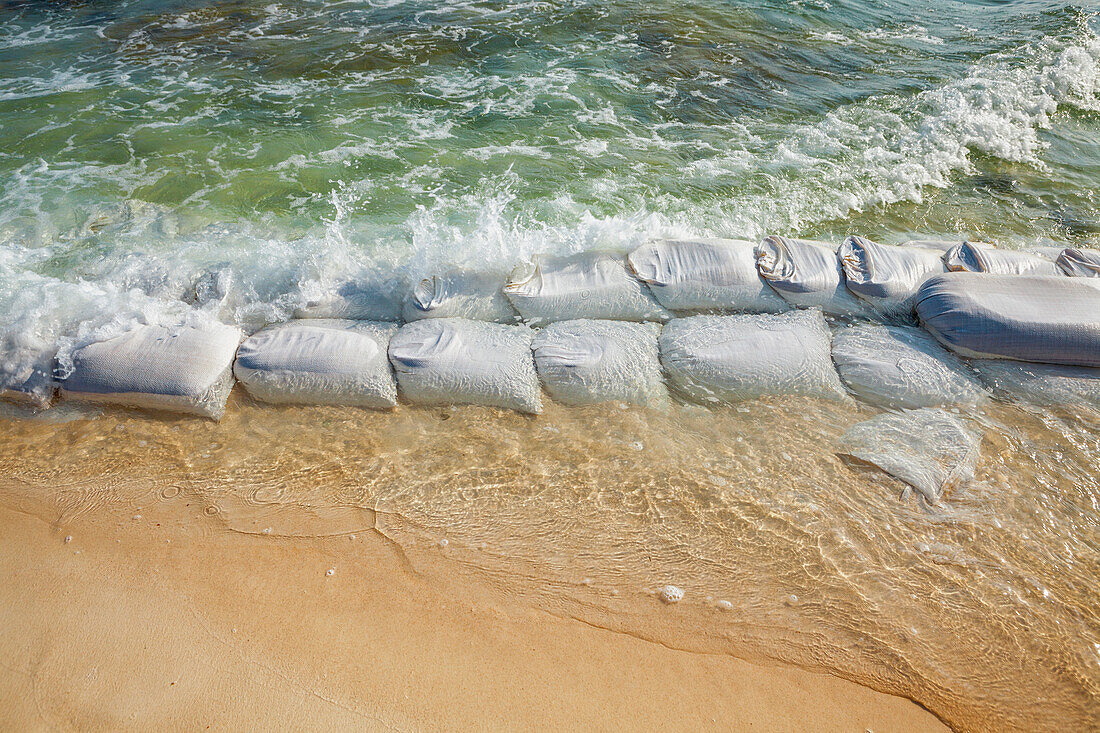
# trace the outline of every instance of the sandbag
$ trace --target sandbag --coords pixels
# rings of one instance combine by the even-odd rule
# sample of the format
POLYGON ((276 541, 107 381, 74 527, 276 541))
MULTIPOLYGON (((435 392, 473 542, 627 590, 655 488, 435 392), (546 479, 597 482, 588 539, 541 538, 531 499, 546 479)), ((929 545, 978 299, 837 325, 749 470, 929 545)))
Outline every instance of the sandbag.
POLYGON ((732 239, 704 239, 682 240, 667 239, 649 242, 628 255, 628 265, 635 276, 647 284, 661 305, 671 311, 686 312, 710 311, 715 312, 782 312, 790 307, 761 278, 756 268, 753 242, 732 239))
POLYGON ((605 252, 586 252, 568 257, 539 257, 516 268, 504 288, 504 294, 527 323, 537 325, 557 321, 587 318, 635 321, 666 321, 671 315, 656 300, 647 287, 628 272, 625 257, 605 252))
POLYGON ((869 311, 845 286, 843 269, 833 246, 822 243, 769 235, 755 247, 755 257, 759 273, 776 292, 791 305, 801 308, 819 307, 827 314, 844 317, 869 316, 869 311))
POLYGON ((949 250, 962 243, 962 240, 932 239, 919 239, 917 240, 908 240, 900 246, 909 247, 915 247, 934 250, 941 254, 949 250))
POLYGON ((895 246, 879 244, 858 236, 851 236, 838 249, 838 257, 844 270, 846 288, 877 311, 886 316, 910 316, 913 310, 913 300, 921 284, 931 276, 945 272, 946 268, 942 260, 943 251, 915 246, 895 246))
POLYGON ((56 394, 57 384, 54 374, 54 356, 53 349, 30 355, 23 353, 17 349, 12 349, 10 353, 5 349, 0 354, 0 400, 4 400, 35 409, 45 409, 51 405, 56 394))
POLYGON ((423 279, 408 293, 403 306, 403 315, 406 322, 430 318, 448 318, 455 317, 492 322, 515 323, 520 319, 502 290, 507 278, 503 273, 457 270, 441 275, 434 275, 423 279))
POLYGON ((999 249, 987 244, 968 242, 964 242, 944 253, 943 261, 948 271, 955 272, 973 272, 1006 275, 1061 275, 1060 271, 1052 259, 1035 250, 1031 251, 999 249))
POLYGON ((1057 276, 1012 276, 972 273, 947 273, 928 280, 918 292, 916 307, 922 325, 940 341, 958 354, 978 358, 1001 358, 1084 366, 1100 366, 1100 287, 1094 287, 1095 280, 1057 276))
POLYGON ((1044 407, 1062 407, 1077 408, 1084 406, 1100 411, 1100 369, 1095 368, 1031 363, 996 359, 976 359, 970 362, 981 379, 998 397, 1007 401, 1021 402, 1044 407))
POLYGON ((930 503, 936 503, 947 490, 963 485, 973 479, 979 456, 981 436, 975 432, 962 420, 942 410, 925 408, 917 410, 883 414, 852 426, 841 439, 841 453, 874 465, 916 489, 930 503))
POLYGON ((342 319, 395 322, 401 318, 401 297, 395 285, 368 281, 348 280, 338 284, 331 290, 307 299, 305 303, 294 311, 294 318, 299 319, 313 318, 330 319, 342 319))
POLYGON ((833 337, 832 352, 837 370, 844 384, 861 400, 877 406, 900 409, 977 404, 987 396, 962 360, 944 348, 931 337, 918 329, 867 324, 860 324, 836 330, 833 337))
POLYGON ((639 405, 662 404, 667 402, 667 391, 663 383, 657 340, 662 327, 655 323, 635 323, 600 320, 573 320, 550 324, 535 335, 533 342, 534 357, 539 378, 551 397, 564 404, 583 405, 611 401, 619 401, 639 405))
POLYGON ((70 400, 110 403, 126 406, 188 413, 218 419, 224 414, 225 404, 233 385, 232 364, 241 335, 240 329, 219 323, 201 327, 182 327, 172 330, 159 326, 142 326, 110 340, 92 343, 75 350, 72 355, 72 370, 61 383, 62 392, 70 400))
POLYGON ((270 403, 352 405, 378 409, 392 408, 396 405, 397 389, 388 359, 389 340, 398 328, 396 324, 345 320, 314 319, 293 321, 264 329, 245 340, 238 350, 233 374, 254 398, 270 403))
POLYGON ((411 403, 433 405, 468 404, 486 405, 536 414, 542 412, 541 393, 531 350, 533 333, 528 327, 489 323, 462 319, 429 319, 406 324, 390 339, 389 358, 395 370, 401 394, 411 403))
POLYGON ((1100 278, 1100 250, 1095 250, 1071 248, 1066 248, 1060 252, 1056 260, 1056 265, 1065 276, 1100 278))
POLYGON ((666 324, 659 339, 661 362, 672 384, 687 397, 704 402, 734 402, 766 395, 794 394, 835 399, 845 398, 844 389, 834 368, 830 354, 830 333, 821 312, 814 310, 771 315, 696 316, 674 320, 666 324))

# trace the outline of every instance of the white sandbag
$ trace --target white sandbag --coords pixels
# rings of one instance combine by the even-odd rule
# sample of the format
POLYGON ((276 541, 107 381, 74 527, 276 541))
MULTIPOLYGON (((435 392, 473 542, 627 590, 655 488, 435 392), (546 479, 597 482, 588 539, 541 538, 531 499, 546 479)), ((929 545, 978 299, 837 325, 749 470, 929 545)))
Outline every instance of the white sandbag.
POLYGON ((432 405, 478 404, 538 414, 542 411, 541 393, 531 350, 533 332, 525 326, 506 325, 459 319, 428 319, 404 325, 390 340, 389 356, 396 373, 401 394, 411 403, 432 405))
POLYGON ((929 503, 936 503, 947 490, 963 485, 973 479, 979 456, 981 436, 975 432, 962 420, 942 410, 925 408, 918 410, 883 414, 857 424, 847 431, 841 440, 841 453, 874 465, 916 489, 929 503))
POLYGON ((1067 276, 1080 277, 1100 278, 1100 250, 1095 250, 1071 248, 1066 248, 1060 252, 1056 260, 1056 264, 1060 271, 1067 276))
POLYGON ((845 286, 843 269, 837 256, 835 248, 824 243, 774 236, 769 236, 756 246, 755 257, 759 273, 776 292, 791 305, 801 308, 819 307, 827 314, 845 317, 869 316, 869 311, 845 286))
POLYGON ((846 285, 849 290, 879 313, 890 316, 910 316, 913 310, 913 300, 921 284, 930 277, 947 271, 942 259, 943 252, 934 249, 914 246, 895 246, 879 244, 858 236, 851 236, 838 249, 838 256, 844 272, 846 285))
POLYGON ((62 392, 70 400, 111 403, 125 406, 183 412, 218 419, 224 414, 225 404, 233 385, 232 364, 241 336, 239 329, 218 323, 201 328, 183 327, 172 330, 159 326, 142 326, 110 340, 90 344, 72 352, 72 371, 61 383, 62 392))
POLYGON ((689 398, 707 402, 730 402, 750 399, 764 395, 794 394, 843 400, 845 393, 830 356, 830 333, 822 315, 817 309, 773 315, 698 316, 676 319, 665 325, 659 340, 661 362, 671 382, 689 398))
POLYGON ((906 247, 915 247, 934 250, 941 254, 949 250, 962 243, 963 240, 933 239, 919 239, 917 240, 909 240, 900 245, 906 247))
POLYGON ((1044 257, 1045 252, 1001 249, 983 243, 965 242, 947 251, 942 258, 948 272, 973 272, 1006 275, 1060 275, 1061 271, 1057 267, 1052 258, 1044 257))
POLYGON ((917 297, 916 307, 922 325, 940 341, 958 354, 976 358, 1000 358, 1083 366, 1100 366, 1100 286, 1094 279, 952 272, 934 277, 923 285, 917 297))
POLYGON ((647 284, 662 306, 672 311, 685 312, 711 311, 716 312, 782 312, 790 307, 761 278, 755 264, 755 246, 752 242, 730 239, 703 239, 651 241, 628 255, 628 264, 635 276, 647 284))
POLYGON ((54 374, 54 354, 52 350, 31 354, 24 353, 16 348, 9 352, 0 354, 0 400, 4 400, 35 409, 46 409, 52 404, 57 388, 57 383, 54 374))
POLYGON ((338 284, 331 290, 307 299, 304 305, 294 310, 294 317, 298 319, 312 318, 333 319, 342 319, 395 322, 401 318, 401 296, 397 287, 393 285, 367 281, 355 281, 349 280, 338 284))
POLYGON ((586 318, 634 321, 666 321, 671 315, 656 300, 647 287, 628 272, 625 257, 605 252, 587 252, 576 255, 557 258, 539 257, 516 268, 504 288, 505 295, 527 323, 535 325, 557 321, 586 318))
POLYGON ((392 408, 396 405, 397 389, 388 358, 389 340, 399 327, 395 324, 346 320, 310 319, 293 321, 264 329, 245 340, 238 350, 234 368, 234 375, 254 398, 271 403, 352 405, 378 409, 392 408))
POLYGON ((837 330, 833 335, 832 352, 837 370, 844 384, 861 400, 882 407, 906 409, 960 405, 973 405, 982 401, 986 396, 981 386, 962 360, 944 348, 930 336, 916 328, 891 327, 874 324, 859 324, 837 330))
POLYGON ((553 323, 536 333, 533 342, 534 357, 539 378, 552 398, 565 404, 582 405, 613 401, 642 405, 658 405, 667 402, 667 391, 663 382, 657 341, 661 328, 660 324, 597 320, 573 320, 553 323))
POLYGON ((502 291, 508 277, 502 273, 455 270, 442 275, 433 275, 420 281, 408 294, 404 302, 403 315, 406 322, 430 318, 450 318, 454 317, 501 323, 515 323, 520 319, 502 291))
POLYGON ((1032 363, 995 359, 975 359, 971 363, 984 383, 991 388, 999 398, 1009 401, 1017 401, 1044 407, 1063 407, 1076 408, 1087 406, 1100 411, 1100 368, 1081 367, 1032 363))

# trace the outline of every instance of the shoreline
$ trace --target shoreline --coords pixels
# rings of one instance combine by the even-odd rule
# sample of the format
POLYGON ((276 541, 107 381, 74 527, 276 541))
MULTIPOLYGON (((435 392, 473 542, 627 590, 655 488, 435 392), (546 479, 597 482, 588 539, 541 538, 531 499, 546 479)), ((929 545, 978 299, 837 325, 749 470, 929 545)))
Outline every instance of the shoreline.
MULTIPOLYGON (((1088 491, 1094 482, 1091 417, 1032 413, 991 402, 979 417, 986 430, 977 480, 934 506, 905 495, 901 483, 881 472, 846 464, 835 451, 836 441, 866 411, 826 400, 760 399, 730 409, 593 407, 569 409, 550 402, 540 418, 487 408, 360 410, 355 408, 262 406, 235 394, 221 423, 108 408, 58 412, 39 421, 0 420, 0 509, 43 526, 9 542, 10 604, 20 613, 9 643, 75 644, 84 605, 99 604, 98 624, 111 626, 110 594, 129 598, 149 618, 222 619, 218 640, 231 639, 234 624, 267 641, 258 666, 341 681, 339 700, 359 694, 363 656, 377 653, 349 631, 385 640, 384 663, 408 681, 429 678, 461 690, 472 679, 498 680, 505 702, 543 691, 516 688, 537 660, 541 685, 580 704, 604 678, 635 692, 643 670, 649 685, 634 703, 656 719, 695 721, 721 697, 721 716, 775 726, 737 707, 759 699, 769 716, 799 678, 811 710, 820 680, 914 701, 957 730, 1025 730, 1040 712, 1048 729, 1081 727, 1100 700, 1088 663, 1097 612, 1091 602, 1088 491), (458 680, 423 656, 416 635, 440 630, 434 654, 467 674, 458 680), (1035 523, 1035 510, 1060 496, 1063 521, 1035 523), (705 703, 670 700, 658 683, 674 690, 709 690, 705 703), (552 660, 580 668, 574 689, 553 668, 552 660), (683 601, 665 605, 659 591, 668 584, 684 589, 683 601), (1067 565, 1051 548, 1071 547, 1078 561, 1067 565), (498 645, 469 661, 482 636, 498 645), (591 649, 604 649, 599 671, 588 667, 591 649), (1054 474, 1046 457, 1057 448, 1064 457, 1054 474), (780 684, 758 668, 794 674, 780 684), (491 665, 496 657, 507 660, 508 675, 491 665)), ((471 715, 449 727, 477 725, 471 702, 451 699, 444 710, 431 703, 424 716, 471 715)), ((384 679, 371 688, 387 705, 404 700, 384 679)), ((41 659, 42 651, 15 649, 11 659, 41 659)), ((127 681, 133 674, 126 666, 104 675, 127 681)), ((159 655, 179 659, 180 644, 159 655)), ((600 701, 620 713, 626 702, 600 701)))
POLYGON ((780 664, 755 664, 731 656, 683 651, 521 605, 484 583, 456 573, 418 553, 414 564, 383 535, 369 531, 318 538, 253 535, 204 529, 199 507, 185 500, 60 508, 7 480, 0 487, 5 569, 3 657, 10 660, 0 677, 3 725, 27 729, 63 726, 138 729, 155 723, 224 729, 268 725, 410 729, 580 726, 612 730, 625 722, 688 729, 933 731, 947 729, 932 714, 909 701, 830 676, 780 664))

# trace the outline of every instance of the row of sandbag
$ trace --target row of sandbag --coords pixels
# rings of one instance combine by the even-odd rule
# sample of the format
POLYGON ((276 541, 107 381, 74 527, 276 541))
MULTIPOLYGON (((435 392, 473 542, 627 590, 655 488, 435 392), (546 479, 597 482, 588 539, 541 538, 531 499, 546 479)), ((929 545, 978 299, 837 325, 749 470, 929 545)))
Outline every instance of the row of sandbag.
MULTIPOLYGON (((933 276, 947 272, 978 272, 999 275, 1100 277, 1100 251, 1072 249, 1001 250, 986 244, 967 242, 918 241, 903 245, 882 245, 860 237, 849 237, 839 248, 820 242, 771 236, 759 243, 730 239, 655 240, 624 256, 598 251, 563 257, 537 257, 506 276, 501 273, 458 270, 424 279, 405 296, 400 309, 404 321, 452 317, 503 323, 522 321, 534 326, 561 320, 594 319, 665 322, 674 314, 705 312, 775 313, 795 308, 818 307, 831 316, 876 319, 911 316, 919 287, 933 276)), ((334 295, 300 308, 296 317, 347 318, 362 320, 390 320, 396 312, 387 295, 368 286, 349 282, 342 285, 334 295)))
POLYGON ((843 400, 849 392, 870 404, 902 409, 977 404, 988 396, 983 381, 998 390, 1031 389, 1046 401, 1088 402, 1100 408, 1100 370, 987 360, 973 362, 977 372, 918 328, 862 323, 840 327, 833 335, 820 311, 813 309, 777 314, 686 317, 664 324, 593 320, 560 321, 541 329, 460 319, 433 319, 404 325, 346 320, 298 320, 264 329, 240 343, 240 331, 225 325, 173 331, 150 325, 76 351, 72 373, 60 383, 62 393, 71 399, 186 412, 219 418, 236 378, 254 398, 271 403, 342 404, 384 409, 396 405, 399 391, 407 403, 425 405, 479 404, 536 414, 542 410, 542 387, 554 400, 573 405, 613 401, 656 406, 668 401, 668 388, 687 400, 704 403, 740 401, 766 395, 791 394, 843 400))
MULTIPOLYGON (((941 341, 963 356, 1003 358, 1082 366, 1100 366, 1100 277, 1065 277, 1068 272, 1100 274, 1100 252, 1073 249, 1024 251, 1002 250, 976 243, 917 242, 906 245, 880 245, 859 237, 849 237, 837 252, 824 243, 770 236, 758 244, 740 240, 659 240, 646 244, 625 257, 605 252, 590 252, 563 258, 540 258, 521 268, 502 286, 504 276, 458 271, 421 281, 406 300, 404 314, 407 322, 448 316, 509 324, 521 319, 531 325, 578 319, 666 322, 676 313, 778 313, 794 308, 820 308, 827 316, 878 321, 911 321, 914 315, 941 341)), ((334 317, 375 320, 377 293, 348 287, 331 300, 304 308, 297 317, 334 317)))
MULTIPOLYGON (((510 320, 500 306, 504 293, 523 285, 525 294, 510 293, 516 303, 524 302, 528 320, 558 320, 576 314, 644 320, 660 308, 642 282, 626 273, 627 262, 664 302, 679 306, 674 310, 782 310, 787 305, 775 292, 784 292, 800 305, 816 306, 829 313, 856 312, 837 305, 842 298, 852 301, 853 278, 846 278, 827 246, 772 236, 759 246, 730 240, 657 241, 639 249, 626 260, 603 253, 590 253, 558 262, 551 269, 536 261, 528 277, 515 278, 502 292, 492 278, 458 275, 424 281, 414 295, 418 310, 429 318, 452 314, 492 320, 510 320), (806 281, 810 261, 819 262, 818 270, 831 270, 833 279, 806 281), (783 277, 791 291, 773 290, 757 275, 756 264, 770 264, 760 270, 774 287, 775 279, 783 277)), ((893 296, 914 304, 924 327, 949 348, 966 357, 990 357, 1091 367, 1100 366, 1100 279, 1041 275, 950 272, 925 278, 915 294, 894 287, 893 296)), ((899 270, 902 255, 923 257, 930 247, 877 245, 852 237, 841 247, 842 260, 851 260, 857 252, 869 282, 897 283, 901 279, 882 275, 899 270), (882 266, 891 260, 896 267, 882 266)), ((6 380, 1 396, 47 403, 54 391, 52 357, 45 358, 17 380, 6 380)), ((976 245, 963 244, 951 249, 993 261, 997 257, 976 245)), ((1019 273, 1027 256, 996 251, 1016 263, 1019 273)), ((226 343, 240 339, 238 330, 226 327, 226 343)), ((93 353, 106 347, 94 343, 81 353, 93 353)), ((149 363, 148 372, 156 375, 160 365, 149 363)))

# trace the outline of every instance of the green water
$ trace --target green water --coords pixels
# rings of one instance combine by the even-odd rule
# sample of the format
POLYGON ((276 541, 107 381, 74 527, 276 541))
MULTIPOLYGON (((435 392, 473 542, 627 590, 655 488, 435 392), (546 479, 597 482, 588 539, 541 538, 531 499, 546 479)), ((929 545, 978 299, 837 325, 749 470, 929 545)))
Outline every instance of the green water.
MULTIPOLYGON (((6 242, 53 248, 51 274, 66 276, 73 249, 85 244, 97 214, 123 202, 153 203, 159 216, 173 218, 164 245, 209 225, 255 226, 256 237, 299 238, 334 218, 356 249, 386 244, 400 249, 436 238, 441 256, 459 257, 492 235, 522 239, 549 228, 550 247, 588 236, 592 221, 750 237, 773 231, 838 236, 854 231, 881 237, 958 232, 1012 242, 1089 240, 1100 233, 1100 69, 1095 17, 1084 7, 1049 3, 867 2, 706 2, 365 3, 151 2, 7 5, 0 13, 0 151, 0 227, 6 242)), ((124 241, 127 215, 106 222, 124 241)), ((100 235, 102 251, 129 246, 100 235)))

